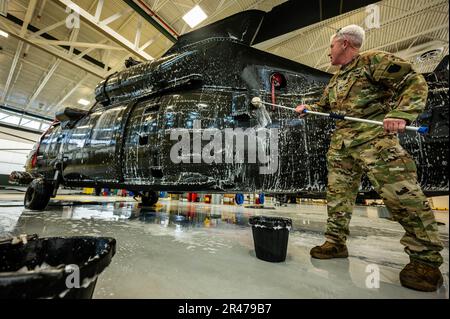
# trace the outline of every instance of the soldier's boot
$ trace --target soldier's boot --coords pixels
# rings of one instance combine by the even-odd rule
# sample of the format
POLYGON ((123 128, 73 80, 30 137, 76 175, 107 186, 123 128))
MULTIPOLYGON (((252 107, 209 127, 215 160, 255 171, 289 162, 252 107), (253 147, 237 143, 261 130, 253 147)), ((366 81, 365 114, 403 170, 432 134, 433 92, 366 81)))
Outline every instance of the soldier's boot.
POLYGON ((310 253, 313 258, 321 259, 342 258, 347 258, 348 256, 348 252, 347 248, 345 244, 337 244, 327 241, 322 245, 321 246, 317 246, 311 249, 310 253))
POLYGON ((409 264, 408 263, 400 273, 400 281, 403 286, 411 289, 428 292, 432 292, 438 290, 442 286, 443 282, 443 277, 438 267, 434 267, 429 265, 412 260, 409 264))

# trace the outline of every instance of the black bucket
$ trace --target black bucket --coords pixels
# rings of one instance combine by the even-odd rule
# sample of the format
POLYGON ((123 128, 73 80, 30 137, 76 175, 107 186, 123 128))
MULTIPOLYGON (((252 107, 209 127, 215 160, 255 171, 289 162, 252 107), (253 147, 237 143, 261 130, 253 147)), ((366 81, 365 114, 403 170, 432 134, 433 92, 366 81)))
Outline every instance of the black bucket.
POLYGON ((94 291, 98 276, 109 265, 116 251, 116 242, 114 238, 104 237, 58 237, 40 238, 36 235, 32 235, 16 244, 11 240, 4 240, 0 242, 0 298, 53 298, 76 299, 91 299, 94 291), (72 271, 75 266, 76 272, 72 271))
POLYGON ((292 224, 292 220, 287 218, 260 216, 254 216, 249 219, 249 223, 252 227, 255 250, 257 258, 265 261, 274 262, 283 262, 286 258, 289 233, 292 224))

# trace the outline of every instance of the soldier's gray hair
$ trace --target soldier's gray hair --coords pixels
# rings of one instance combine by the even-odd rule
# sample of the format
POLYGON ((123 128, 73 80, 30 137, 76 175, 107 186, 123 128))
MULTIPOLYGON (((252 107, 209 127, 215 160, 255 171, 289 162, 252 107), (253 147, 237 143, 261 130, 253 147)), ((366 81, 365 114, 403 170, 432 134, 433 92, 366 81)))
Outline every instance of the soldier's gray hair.
POLYGON ((351 45, 358 49, 361 48, 365 38, 365 32, 363 28, 357 25, 352 24, 339 29, 336 32, 332 37, 331 40, 334 38, 341 39, 345 39, 350 42, 351 45))

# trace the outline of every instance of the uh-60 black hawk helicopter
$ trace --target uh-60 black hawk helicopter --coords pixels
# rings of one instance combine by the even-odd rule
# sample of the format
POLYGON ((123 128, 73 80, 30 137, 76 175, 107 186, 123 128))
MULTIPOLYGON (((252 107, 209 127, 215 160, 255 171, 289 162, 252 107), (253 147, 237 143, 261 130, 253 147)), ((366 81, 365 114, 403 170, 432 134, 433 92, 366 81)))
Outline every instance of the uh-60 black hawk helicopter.
MULTIPOLYGON (((57 114, 55 123, 44 133, 31 152, 26 165, 26 172, 12 172, 9 182, 29 185, 25 197, 25 208, 43 210, 60 185, 71 187, 105 187, 126 189, 141 194, 143 204, 155 204, 158 199, 157 191, 181 192, 185 191, 228 193, 257 192, 322 197, 325 193, 327 175, 325 157, 334 120, 313 116, 300 119, 294 112, 278 108, 267 107, 271 122, 261 123, 260 108, 255 108, 250 101, 254 98, 294 107, 299 102, 310 103, 318 100, 332 75, 250 47, 265 12, 253 10, 240 13, 182 36, 161 58, 143 63, 129 61, 126 69, 108 77, 95 88, 96 104, 88 111, 67 108, 57 114)), ((429 97, 426 109, 415 124, 429 126, 429 133, 424 135, 408 132, 400 134, 401 143, 414 157, 417 163, 420 184, 427 195, 448 194, 447 164, 448 160, 448 55, 439 70, 426 75, 429 83, 429 97)), ((367 178, 362 178, 361 193, 369 194, 372 190, 367 178)))

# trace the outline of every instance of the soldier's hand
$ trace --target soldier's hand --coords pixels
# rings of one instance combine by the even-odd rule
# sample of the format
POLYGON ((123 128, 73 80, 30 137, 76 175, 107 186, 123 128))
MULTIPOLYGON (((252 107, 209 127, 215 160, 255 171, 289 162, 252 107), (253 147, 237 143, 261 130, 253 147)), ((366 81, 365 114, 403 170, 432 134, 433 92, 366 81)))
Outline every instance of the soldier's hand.
POLYGON ((306 113, 304 113, 305 108, 306 110, 306 105, 302 104, 300 105, 298 105, 295 110, 296 112, 300 113, 300 117, 302 117, 306 115, 306 113))
POLYGON ((388 133, 396 133, 400 132, 400 133, 405 131, 406 123, 406 121, 402 119, 391 118, 387 118, 383 120, 384 127, 384 131, 388 133))

